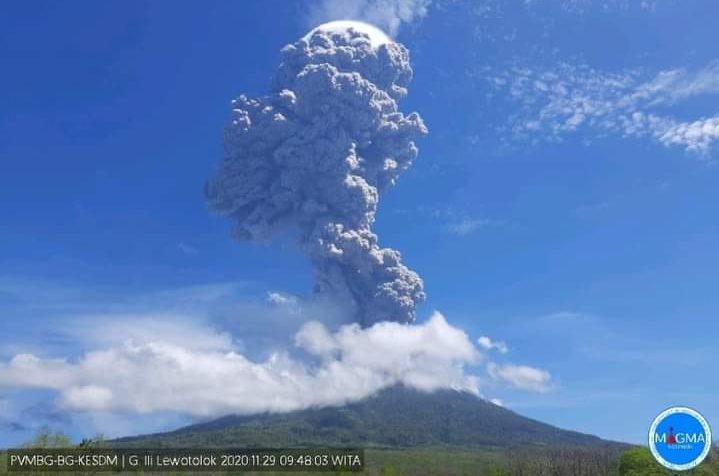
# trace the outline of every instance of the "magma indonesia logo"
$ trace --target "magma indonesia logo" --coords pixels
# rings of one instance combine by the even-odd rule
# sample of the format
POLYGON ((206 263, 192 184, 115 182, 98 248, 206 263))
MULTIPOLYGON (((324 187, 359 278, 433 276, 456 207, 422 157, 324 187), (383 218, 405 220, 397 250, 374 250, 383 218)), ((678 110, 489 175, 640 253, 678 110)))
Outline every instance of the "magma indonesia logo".
POLYGON ((685 407, 673 407, 664 411, 654 419, 649 432, 649 447, 655 459, 664 467, 678 471, 691 469, 699 465, 706 457, 710 450, 712 442, 711 430, 705 418, 695 410, 685 407))

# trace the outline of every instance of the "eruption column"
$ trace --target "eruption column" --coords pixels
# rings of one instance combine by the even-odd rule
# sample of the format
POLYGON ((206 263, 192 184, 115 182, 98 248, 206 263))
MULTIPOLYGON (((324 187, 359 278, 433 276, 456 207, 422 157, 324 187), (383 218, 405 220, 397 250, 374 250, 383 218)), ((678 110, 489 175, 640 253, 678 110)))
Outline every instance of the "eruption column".
POLYGON ((405 115, 398 110, 398 102, 405 94, 412 75, 408 50, 373 27, 357 22, 333 22, 318 27, 297 42, 282 48, 282 60, 269 95, 256 99, 241 96, 232 102, 232 117, 224 134, 225 156, 217 172, 206 184, 205 193, 210 209, 233 219, 236 224, 235 236, 240 239, 266 242, 284 230, 297 229, 300 248, 310 257, 315 273, 316 291, 347 303, 358 322, 366 326, 382 320, 409 322, 414 320, 416 307, 425 299, 422 278, 402 263, 399 251, 380 247, 377 236, 372 231, 380 193, 395 183, 400 174, 410 166, 418 153, 414 140, 428 131, 417 113, 405 115))

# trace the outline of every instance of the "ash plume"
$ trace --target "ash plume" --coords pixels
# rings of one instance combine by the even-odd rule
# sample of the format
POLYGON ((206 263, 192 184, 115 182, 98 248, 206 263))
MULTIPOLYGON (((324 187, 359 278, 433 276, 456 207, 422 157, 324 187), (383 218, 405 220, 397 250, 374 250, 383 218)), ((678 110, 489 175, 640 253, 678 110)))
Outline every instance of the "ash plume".
POLYGON ((300 248, 310 257, 316 280, 315 292, 332 296, 348 304, 358 322, 366 326, 384 320, 410 322, 414 320, 416 307, 424 300, 423 282, 418 274, 403 264, 398 250, 380 247, 372 228, 381 192, 394 184, 401 173, 410 167, 418 152, 414 140, 428 131, 418 113, 404 114, 398 110, 398 102, 406 93, 412 75, 408 50, 372 27, 356 22, 334 22, 318 27, 300 40, 283 48, 282 59, 269 95, 255 99, 243 95, 233 101, 231 119, 224 134, 225 156, 218 170, 205 186, 205 195, 211 210, 232 218, 236 225, 234 233, 238 239, 266 242, 285 230, 296 229, 300 248))

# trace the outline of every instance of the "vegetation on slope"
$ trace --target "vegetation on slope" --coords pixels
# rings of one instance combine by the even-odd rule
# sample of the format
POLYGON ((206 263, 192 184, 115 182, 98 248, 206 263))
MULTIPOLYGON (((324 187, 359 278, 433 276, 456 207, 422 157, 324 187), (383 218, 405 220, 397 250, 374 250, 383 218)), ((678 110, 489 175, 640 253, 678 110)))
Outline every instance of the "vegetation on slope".
MULTIPOLYGON (((515 449, 503 451, 476 449, 369 449, 366 453, 366 471, 360 474, 378 476, 452 475, 491 476, 658 476, 675 474, 659 466, 646 448, 631 448, 618 457, 609 449, 600 447, 574 448, 515 449)), ((77 447, 71 443, 69 438, 60 432, 53 433, 44 428, 34 439, 22 446, 28 448, 103 447, 107 444, 102 438, 82 441, 77 447)), ((708 460, 699 467, 683 474, 698 476, 719 476, 719 456, 712 454, 708 460)), ((6 474, 7 463, 5 454, 0 453, 0 475, 6 474)), ((258 476, 282 475, 287 473, 261 472, 258 476)), ((312 473, 294 472, 298 475, 327 475, 332 473, 312 473)), ((185 475, 190 473, 160 473, 164 476, 185 475)), ((62 472, 66 475, 91 473, 62 472)), ((37 473, 21 473, 29 476, 37 473)))
POLYGON ((626 447, 589 435, 560 429, 522 416, 467 393, 452 391, 440 391, 429 394, 396 386, 367 399, 340 407, 313 409, 283 414, 267 414, 251 416, 230 416, 168 433, 116 440, 113 444, 120 446, 191 447, 281 447, 314 446, 401 448, 433 447, 492 448, 531 447, 626 447))

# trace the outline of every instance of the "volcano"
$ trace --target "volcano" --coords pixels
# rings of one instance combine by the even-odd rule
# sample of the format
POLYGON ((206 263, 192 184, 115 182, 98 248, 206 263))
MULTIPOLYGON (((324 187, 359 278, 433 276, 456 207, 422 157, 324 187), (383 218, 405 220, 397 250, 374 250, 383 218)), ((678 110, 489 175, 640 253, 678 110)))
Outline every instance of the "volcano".
POLYGON ((363 400, 336 407, 313 408, 281 414, 231 415, 214 420, 181 428, 172 432, 124 438, 114 441, 117 446, 140 447, 314 447, 421 448, 491 448, 500 449, 523 448, 563 448, 567 447, 598 448, 619 450, 629 446, 583 433, 565 430, 525 417, 467 392, 444 390, 428 393, 396 385, 363 400))

